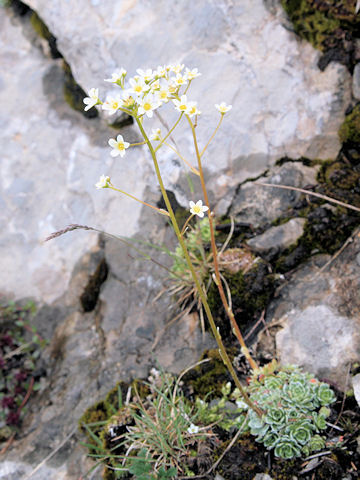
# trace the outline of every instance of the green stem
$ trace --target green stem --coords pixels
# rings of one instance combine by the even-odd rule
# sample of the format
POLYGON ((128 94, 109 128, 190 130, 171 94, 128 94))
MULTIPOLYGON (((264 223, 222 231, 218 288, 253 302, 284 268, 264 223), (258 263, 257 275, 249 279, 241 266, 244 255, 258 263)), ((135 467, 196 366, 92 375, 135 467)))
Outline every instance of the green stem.
POLYGON ((218 130, 219 129, 222 122, 223 118, 224 115, 222 114, 219 122, 218 123, 217 128, 216 126, 215 130, 207 143, 203 149, 200 154, 200 158, 202 157, 209 145, 215 136, 218 130))
POLYGON ((163 182, 156 155, 156 153, 146 133, 140 120, 136 116, 135 118, 138 126, 147 144, 151 154, 157 178, 175 233, 181 246, 187 263, 208 319, 210 324, 211 329, 219 348, 220 355, 234 381, 236 386, 239 390, 248 406, 254 410, 260 417, 263 412, 251 401, 245 390, 242 386, 236 374, 235 370, 223 344, 220 334, 216 326, 209 306, 207 300, 206 295, 200 282, 190 258, 186 245, 182 236, 174 213, 163 182))
MULTIPOLYGON (((182 112, 173 127, 169 130, 167 134, 157 146, 154 150, 155 154, 157 152, 162 145, 167 139, 171 134, 179 123, 183 115, 183 112, 182 112)), ((137 117, 136 119, 137 123, 139 123, 137 117)))
POLYGON ((109 185, 108 188, 123 194, 138 202, 151 208, 155 210, 159 213, 165 215, 170 215, 165 210, 161 209, 158 208, 141 200, 134 196, 126 192, 111 185, 109 185))
MULTIPOLYGON (((198 170, 194 167, 178 152, 175 147, 174 147, 170 144, 164 141, 163 144, 167 146, 174 151, 185 164, 190 168, 193 173, 199 176, 199 174, 198 170)), ((145 141, 144 143, 146 143, 145 141)))

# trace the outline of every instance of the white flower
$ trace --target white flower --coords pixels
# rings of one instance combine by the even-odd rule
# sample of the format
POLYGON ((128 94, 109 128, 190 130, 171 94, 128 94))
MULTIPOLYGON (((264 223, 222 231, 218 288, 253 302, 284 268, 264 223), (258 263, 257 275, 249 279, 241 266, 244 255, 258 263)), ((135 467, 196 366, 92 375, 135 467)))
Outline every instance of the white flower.
POLYGON ((127 73, 125 69, 122 68, 112 73, 112 77, 110 79, 106 79, 103 81, 120 84, 127 73))
POLYGON ((185 85, 187 82, 187 78, 179 73, 177 73, 175 78, 172 79, 174 85, 179 86, 185 85))
POLYGON ((125 150, 130 146, 130 143, 124 141, 124 140, 122 135, 118 135, 116 139, 109 139, 108 143, 113 149, 110 153, 111 157, 116 157, 120 155, 122 158, 125 154, 125 150))
POLYGON ((130 79, 129 82, 131 86, 129 90, 135 94, 135 95, 140 96, 145 93, 150 89, 150 86, 146 84, 143 78, 136 76, 135 77, 130 79))
POLYGON ((184 112, 187 113, 188 107, 188 103, 189 103, 186 95, 182 95, 180 100, 174 99, 172 100, 175 106, 176 110, 177 110, 182 113, 184 112))
POLYGON ((221 104, 215 104, 215 108, 222 114, 224 114, 230 110, 232 109, 232 105, 226 105, 226 103, 224 102, 219 103, 221 104))
POLYGON ((150 139, 156 141, 160 141, 161 139, 161 132, 160 128, 156 128, 158 129, 152 129, 152 134, 150 135, 150 139))
POLYGON ((164 66, 158 66, 156 72, 155 71, 156 75, 156 76, 161 77, 161 78, 166 76, 166 67, 164 66))
POLYGON ((118 110, 118 109, 122 107, 122 101, 121 97, 118 95, 115 97, 108 96, 102 106, 103 110, 107 111, 110 115, 111 115, 115 114, 118 110))
POLYGON ((186 68, 184 76, 189 80, 191 80, 200 76, 202 74, 200 73, 199 73, 197 68, 195 68, 191 70, 187 68, 186 68))
POLYGON ((201 110, 200 112, 197 107, 197 102, 193 101, 192 102, 188 102, 187 116, 188 114, 190 118, 191 117, 194 115, 198 115, 201 114, 201 110))
POLYGON ((241 409, 245 410, 243 409, 247 409, 249 408, 247 404, 244 401, 240 400, 236 400, 236 402, 235 402, 237 406, 237 408, 241 409))
POLYGON ((190 427, 187 430, 188 433, 190 434, 194 434, 198 433, 199 429, 199 427, 191 423, 190 427))
POLYGON ((89 97, 85 97, 83 100, 86 106, 83 110, 87 111, 91 108, 99 103, 98 93, 98 89, 92 88, 88 91, 89 97))
POLYGON ((201 218, 204 217, 204 212, 205 212, 209 209, 207 206, 203 206, 202 204, 202 200, 199 200, 196 204, 192 201, 189 202, 190 206, 190 213, 194 214, 192 215, 197 215, 201 218))
POLYGON ((168 86, 161 86, 159 90, 156 93, 156 94, 161 102, 167 103, 169 100, 169 98, 171 95, 170 91, 168 86))
POLYGON ((141 115, 146 114, 150 119, 153 115, 153 111, 158 108, 161 104, 161 103, 154 95, 150 94, 151 95, 148 95, 138 103, 140 103, 138 110, 139 115, 141 115))
POLYGON ((181 72, 181 69, 182 71, 185 65, 183 64, 174 64, 176 65, 171 65, 169 66, 172 71, 177 74, 181 72))
POLYGON ((95 185, 95 186, 97 189, 108 188, 109 186, 110 181, 110 177, 109 176, 101 175, 99 180, 95 185))
POLYGON ((155 71, 154 73, 151 69, 146 69, 145 71, 141 69, 136 69, 137 73, 142 77, 145 82, 147 82, 151 80, 154 76, 155 71))

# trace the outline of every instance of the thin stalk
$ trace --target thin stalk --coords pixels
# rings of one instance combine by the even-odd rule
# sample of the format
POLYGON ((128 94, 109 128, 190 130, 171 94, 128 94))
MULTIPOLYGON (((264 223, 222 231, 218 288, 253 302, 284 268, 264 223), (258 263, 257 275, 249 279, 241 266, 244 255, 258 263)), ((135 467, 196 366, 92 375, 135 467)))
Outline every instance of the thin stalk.
POLYGON ((108 188, 110 188, 115 191, 119 192, 129 197, 134 200, 138 201, 138 202, 151 208, 155 210, 159 213, 165 215, 170 215, 164 210, 159 208, 145 202, 126 192, 111 185, 109 185, 108 188))
POLYGON ((207 149, 209 145, 215 136, 220 127, 221 124, 224 116, 225 115, 221 114, 221 117, 215 130, 207 143, 203 149, 200 154, 200 158, 201 158, 207 149))
POLYGON ((190 271, 209 321, 212 332, 219 347, 219 351, 222 359, 226 366, 234 381, 236 386, 243 396, 245 403, 260 416, 264 413, 252 402, 241 384, 236 374, 235 370, 227 353, 218 330, 216 326, 204 291, 197 276, 196 272, 190 258, 186 245, 182 236, 174 213, 163 182, 156 155, 156 153, 139 119, 135 117, 138 126, 147 144, 151 154, 156 174, 161 191, 176 235, 181 246, 190 271))
POLYGON ((198 169, 200 174, 200 178, 205 204, 209 207, 208 214, 211 237, 211 246, 213 253, 213 259, 216 282, 219 291, 220 297, 231 324, 234 332, 241 346, 242 351, 253 370, 258 369, 258 366, 251 356, 236 321, 233 313, 228 303, 222 284, 219 267, 217 249, 215 239, 215 234, 212 215, 210 208, 208 196, 204 178, 203 170, 201 160, 201 156, 199 150, 194 126, 189 116, 186 116, 192 131, 193 139, 196 155, 198 162, 198 169))
MULTIPOLYGON (((157 152, 162 145, 167 139, 171 134, 179 123, 183 115, 183 112, 182 112, 172 128, 169 130, 167 134, 157 146, 154 150, 155 154, 157 152)), ((137 123, 139 124, 139 120, 140 119, 136 118, 137 123)))
POLYGON ((183 235, 184 234, 189 223, 192 218, 193 218, 194 214, 191 214, 186 221, 181 231, 181 235, 183 235))
POLYGON ((189 163, 177 150, 177 149, 170 144, 164 141, 163 144, 167 146, 174 151, 185 164, 190 168, 193 173, 199 176, 199 174, 198 170, 189 163))

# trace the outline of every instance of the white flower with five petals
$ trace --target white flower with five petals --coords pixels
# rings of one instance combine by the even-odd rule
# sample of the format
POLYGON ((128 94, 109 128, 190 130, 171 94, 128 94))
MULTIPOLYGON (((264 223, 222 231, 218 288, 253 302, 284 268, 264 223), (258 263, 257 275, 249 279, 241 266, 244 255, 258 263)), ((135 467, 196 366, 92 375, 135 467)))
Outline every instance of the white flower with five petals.
POLYGON ((108 96, 102 106, 103 110, 108 111, 109 115, 113 115, 114 114, 122 107, 122 103, 123 103, 121 98, 120 95, 118 95, 114 97, 108 96))
POLYGON ((116 157, 120 155, 122 157, 124 156, 126 152, 125 151, 130 145, 131 144, 125 141, 124 140, 122 135, 118 135, 116 139, 109 139, 108 143, 113 149, 110 153, 111 157, 116 157))
POLYGON ((85 97, 83 100, 86 106, 85 106, 84 110, 87 111, 99 103, 98 93, 98 89, 94 88, 91 88, 88 93, 89 95, 89 97, 85 97))
POLYGON ((97 189, 108 188, 109 186, 110 181, 110 177, 109 176, 101 175, 99 180, 95 185, 95 186, 97 189))
POLYGON ((140 105, 138 109, 138 114, 141 115, 146 114, 147 117, 151 118, 153 115, 153 111, 158 108, 161 104, 161 103, 155 95, 151 94, 144 97, 146 98, 142 99, 139 103, 140 105))
POLYGON ((204 212, 205 212, 210 209, 208 208, 210 207, 204 206, 203 207, 202 200, 199 200, 196 204, 192 201, 189 202, 190 208, 190 213, 191 213, 200 217, 201 218, 205 217, 204 216, 204 212))
POLYGON ((232 105, 228 105, 224 102, 219 103, 221 104, 215 104, 215 108, 223 115, 228 112, 228 111, 232 109, 232 105))

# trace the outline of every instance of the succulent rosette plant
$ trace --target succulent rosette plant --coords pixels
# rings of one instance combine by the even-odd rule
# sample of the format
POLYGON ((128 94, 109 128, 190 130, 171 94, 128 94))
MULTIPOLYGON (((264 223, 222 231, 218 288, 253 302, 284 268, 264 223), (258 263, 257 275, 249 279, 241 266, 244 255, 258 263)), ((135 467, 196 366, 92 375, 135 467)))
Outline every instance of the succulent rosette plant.
MULTIPOLYGON (((274 362, 272 368, 266 366, 256 372, 249 382, 250 399, 262 410, 263 414, 260 418, 254 411, 249 410, 247 426, 251 434, 255 436, 257 441, 264 444, 267 449, 273 450, 276 457, 287 459, 307 455, 311 452, 321 450, 325 445, 325 439, 320 435, 320 431, 325 430, 327 426, 326 420, 330 413, 329 405, 335 401, 335 394, 328 384, 319 381, 310 374, 302 371, 297 366, 278 367, 274 362)), ((242 410, 247 410, 246 404, 242 410)))

